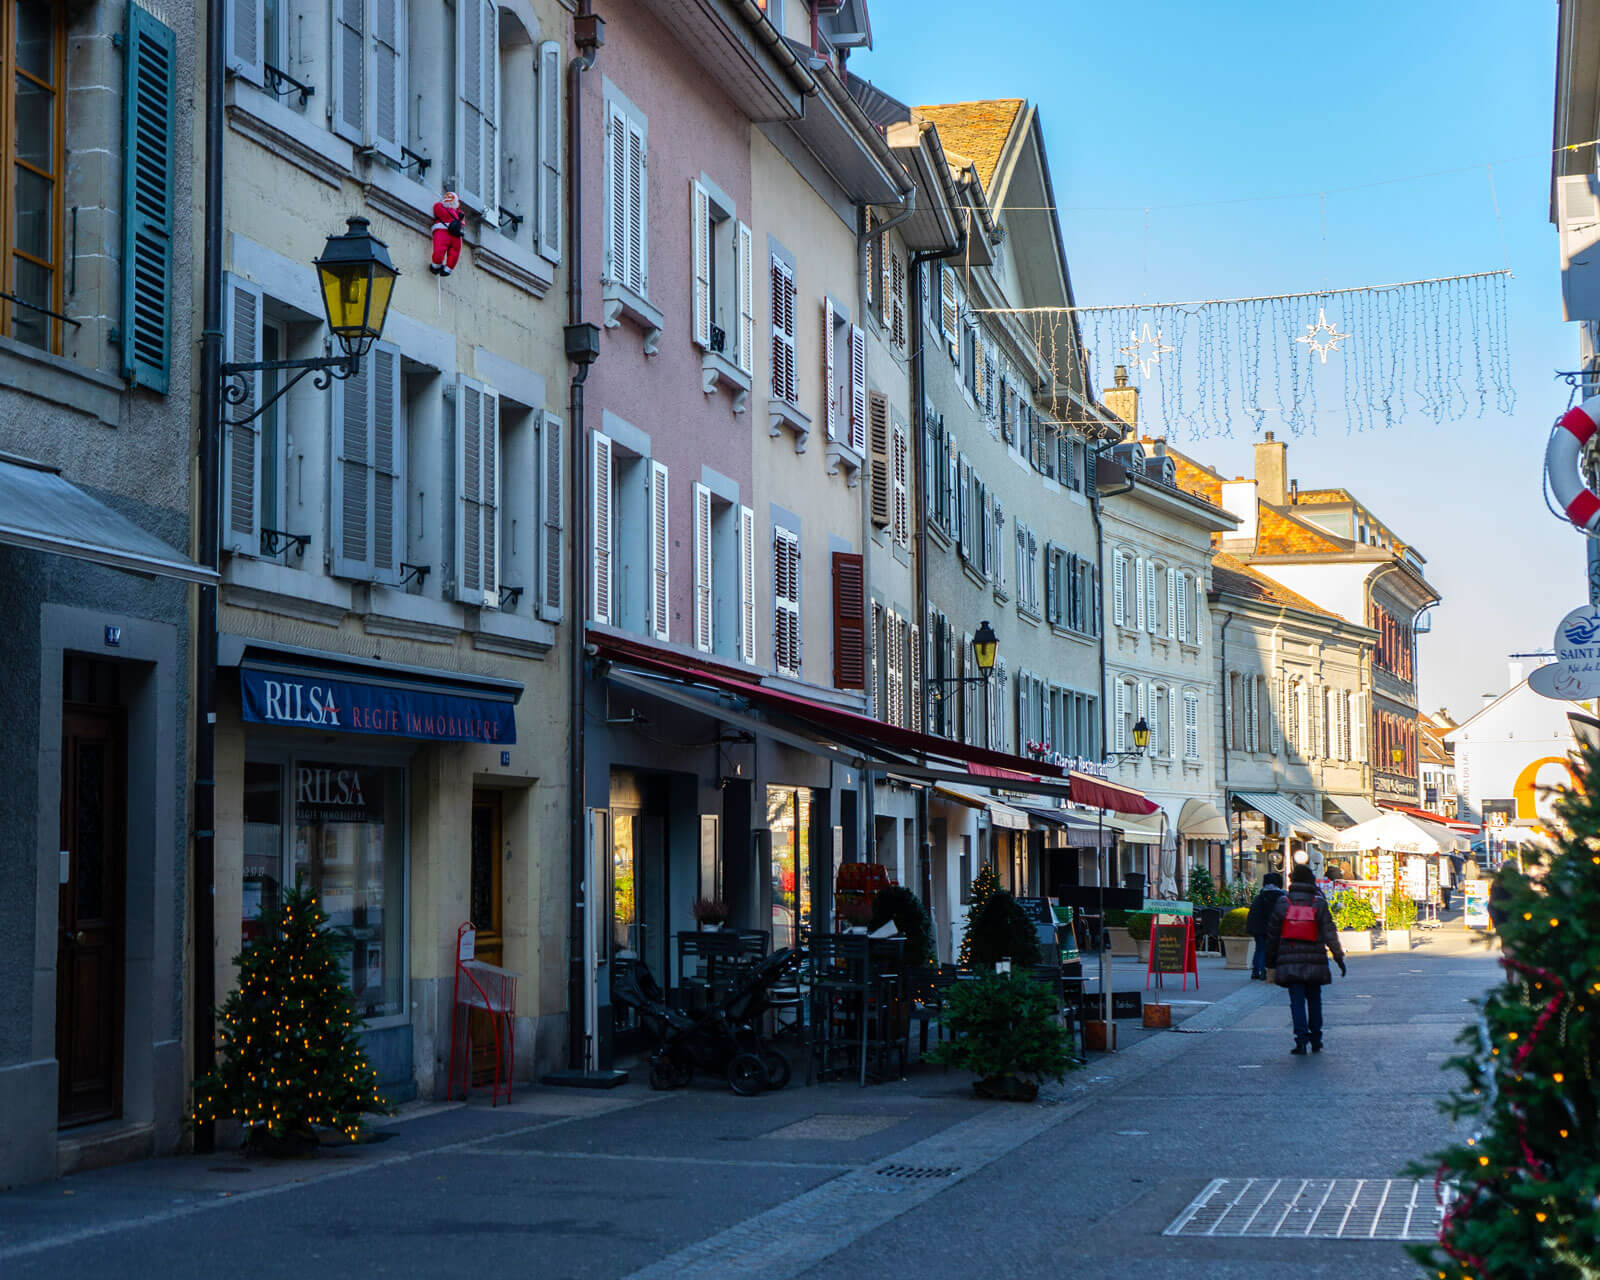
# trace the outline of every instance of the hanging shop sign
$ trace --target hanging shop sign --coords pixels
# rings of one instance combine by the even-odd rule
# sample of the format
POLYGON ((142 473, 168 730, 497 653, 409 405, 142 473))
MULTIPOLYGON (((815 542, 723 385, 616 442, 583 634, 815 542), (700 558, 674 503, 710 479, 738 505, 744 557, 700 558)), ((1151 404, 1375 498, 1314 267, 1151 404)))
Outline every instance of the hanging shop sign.
POLYGON ((286 727, 397 738, 501 744, 515 744, 515 719, 513 703, 459 693, 386 684, 352 682, 326 676, 240 667, 243 720, 247 722, 286 727))
POLYGON ((1600 695, 1600 608, 1586 605, 1569 612, 1557 627, 1553 644, 1558 660, 1536 669, 1529 678, 1529 686, 1542 696, 1561 701, 1583 701, 1600 695))

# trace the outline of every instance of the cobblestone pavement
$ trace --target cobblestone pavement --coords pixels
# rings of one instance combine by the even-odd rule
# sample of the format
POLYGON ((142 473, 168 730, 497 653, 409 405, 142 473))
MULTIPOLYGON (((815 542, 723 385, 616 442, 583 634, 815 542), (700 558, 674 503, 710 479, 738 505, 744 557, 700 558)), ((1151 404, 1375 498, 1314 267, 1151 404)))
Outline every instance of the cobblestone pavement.
MULTIPOLYGON (((1172 992, 1184 1029, 1134 1038, 1028 1105, 975 1103, 960 1075, 919 1067, 903 1083, 869 1089, 834 1084, 742 1099, 712 1085, 661 1095, 634 1084, 602 1096, 520 1089, 512 1107, 422 1105, 382 1129, 380 1142, 297 1162, 252 1160, 235 1153, 148 1161, 0 1194, 0 1277, 16 1280, 108 1269, 109 1274, 173 1276, 471 1275, 816 1277, 1092 1274, 1133 1262, 1144 1276, 1416 1276, 1396 1242, 1162 1235, 1216 1179, 1377 1179, 1394 1177, 1407 1160, 1438 1145, 1448 1131, 1433 1105, 1448 1083, 1438 1070, 1477 993, 1495 977, 1492 957, 1457 929, 1443 930, 1407 955, 1358 956, 1327 998, 1328 1052, 1292 1059, 1284 995, 1202 961, 1203 992, 1172 992)), ((1141 985, 1119 964, 1118 988, 1141 985)))

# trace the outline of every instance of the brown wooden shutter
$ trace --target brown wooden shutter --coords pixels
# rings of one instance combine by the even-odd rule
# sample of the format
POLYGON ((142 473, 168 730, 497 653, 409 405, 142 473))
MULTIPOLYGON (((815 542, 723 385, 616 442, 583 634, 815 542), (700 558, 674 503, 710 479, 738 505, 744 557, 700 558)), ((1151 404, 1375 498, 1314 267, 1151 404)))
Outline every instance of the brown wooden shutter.
POLYGON ((842 689, 865 689, 866 647, 864 581, 864 556, 854 553, 834 552, 832 558, 834 601, 834 685, 842 689))

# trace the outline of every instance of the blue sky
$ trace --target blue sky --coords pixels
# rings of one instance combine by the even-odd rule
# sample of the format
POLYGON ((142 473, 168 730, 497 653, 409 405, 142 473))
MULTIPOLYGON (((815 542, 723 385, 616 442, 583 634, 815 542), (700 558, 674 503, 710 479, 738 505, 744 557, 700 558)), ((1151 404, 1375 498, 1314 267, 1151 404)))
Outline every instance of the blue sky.
MULTIPOLYGON (((1548 647, 1557 620, 1584 600, 1583 538, 1548 514, 1540 494, 1543 442, 1569 394, 1551 375, 1576 360, 1577 328, 1562 323, 1556 238, 1547 216, 1556 4, 1451 0, 1352 0, 1320 7, 1249 2, 973 5, 952 0, 873 0, 874 51, 852 57, 851 68, 908 103, 1023 96, 1040 108, 1075 288, 1081 305, 1288 293, 1360 285, 1496 269, 1512 269, 1508 305, 1516 412, 1352 434, 1333 416, 1289 445, 1290 473, 1306 487, 1341 485, 1353 491, 1429 559, 1429 577, 1445 599, 1421 648, 1421 703, 1464 716, 1505 685, 1508 652, 1548 647), (1326 251, 1317 197, 1165 210, 1158 206, 1328 190, 1326 251), (1491 163, 1504 236, 1497 227, 1485 165, 1491 163)), ((1231 439, 1173 441, 1227 474, 1249 473, 1251 433, 1242 423, 1231 439)))

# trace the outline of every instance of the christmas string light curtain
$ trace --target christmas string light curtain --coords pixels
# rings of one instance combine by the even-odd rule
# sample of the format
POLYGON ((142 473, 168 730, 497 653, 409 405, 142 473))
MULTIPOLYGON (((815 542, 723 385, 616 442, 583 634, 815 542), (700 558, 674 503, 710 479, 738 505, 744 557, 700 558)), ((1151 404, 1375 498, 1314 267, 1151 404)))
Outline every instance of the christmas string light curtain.
MULTIPOLYGON (((1058 385, 1081 387, 1093 394, 1112 385, 1117 365, 1141 391, 1141 424, 1174 437, 1230 436, 1241 425, 1253 433, 1268 428, 1315 434, 1323 418, 1342 415, 1347 431, 1364 431, 1423 420, 1437 424, 1490 411, 1511 414, 1516 400, 1511 381, 1506 302, 1506 270, 1356 288, 1194 302, 1084 307, 993 309, 1023 323, 1058 385)), ((1059 421, 1075 417, 1064 404, 1054 407, 1059 421)))

